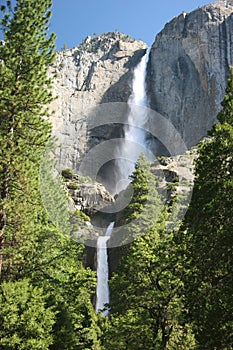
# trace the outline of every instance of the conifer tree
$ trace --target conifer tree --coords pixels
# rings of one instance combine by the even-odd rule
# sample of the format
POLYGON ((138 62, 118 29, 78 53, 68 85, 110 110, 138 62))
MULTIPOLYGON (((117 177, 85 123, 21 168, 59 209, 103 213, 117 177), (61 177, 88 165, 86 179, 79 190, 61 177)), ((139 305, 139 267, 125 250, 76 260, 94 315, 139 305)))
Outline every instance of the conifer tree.
POLYGON ((182 266, 177 256, 177 252, 175 248, 173 237, 171 233, 166 232, 166 225, 167 215, 165 214, 157 224, 145 234, 135 240, 132 244, 130 249, 122 259, 117 271, 110 280, 111 298, 110 304, 111 308, 110 321, 107 326, 102 338, 103 343, 106 349, 110 349, 114 348, 121 349, 138 350, 171 349, 190 350, 195 347, 195 341, 191 325, 187 323, 183 316, 185 308, 182 293, 182 282, 179 275, 182 270, 182 266))
MULTIPOLYGON (((0 166, 1 218, 0 264, 2 288, 16 288, 15 299, 11 296, 8 303, 3 297, 0 301, 4 312, 11 308, 15 323, 8 320, 4 313, 0 321, 4 328, 2 335, 5 348, 34 349, 71 349, 98 348, 96 317, 91 300, 95 291, 95 276, 93 272, 83 267, 83 246, 79 245, 62 232, 68 220, 67 212, 58 220, 59 212, 53 215, 54 223, 50 221, 41 202, 39 180, 40 174, 41 158, 51 134, 51 126, 48 121, 49 113, 47 106, 52 101, 51 82, 48 76, 48 69, 55 57, 54 46, 54 35, 48 36, 48 25, 51 14, 51 0, 18 0, 15 7, 11 9, 11 2, 7 0, 7 6, 2 8, 4 15, 0 25, 4 35, 4 44, 0 46, 0 147, 1 161, 0 166), (31 294, 33 294, 32 307, 37 307, 36 321, 30 308, 31 294), (34 332, 30 332, 27 322, 33 322, 34 332), (40 311, 49 318, 45 322, 40 311), (29 309, 21 303, 28 301, 29 309), (38 298, 34 297, 34 292, 39 291, 38 298), (25 323, 20 320, 26 313, 25 323), (55 227, 56 221, 63 223, 55 227), (33 335, 35 340, 30 339, 33 335), (20 327, 16 325, 21 322, 20 327)), ((63 191, 50 175, 52 162, 42 167, 45 173, 40 179, 45 182, 43 189, 45 197, 48 186, 53 186, 52 190, 63 191)), ((55 198, 61 201, 60 212, 65 207, 65 196, 60 192, 55 198)))
POLYGON ((118 237, 123 237, 119 240, 120 244, 126 244, 133 240, 151 228, 158 220, 163 208, 162 202, 157 190, 157 178, 151 171, 151 167, 144 154, 141 154, 135 165, 135 169, 131 176, 130 176, 133 193, 130 203, 126 207, 121 213, 123 225, 118 233, 118 237))
POLYGON ((52 329, 53 325, 55 322, 55 313, 52 307, 47 307, 46 302, 46 296, 43 292, 42 288, 32 286, 27 279, 22 279, 24 280, 13 282, 3 282, 0 287, 0 305, 1 309, 0 320, 0 348, 7 350, 12 349, 39 350, 47 350, 53 342, 52 329))
POLYGON ((2 6, 3 17, 0 23, 4 37, 4 41, 0 46, 0 111, 1 115, 0 122, 0 190, 1 194, 0 225, 0 272, 2 268, 8 276, 15 273, 13 267, 23 263, 25 253, 30 251, 30 240, 33 241, 33 235, 36 230, 34 225, 38 218, 38 209, 39 201, 38 190, 39 186, 38 179, 40 158, 51 131, 50 125, 46 120, 48 113, 48 104, 52 98, 50 90, 51 82, 48 76, 48 68, 55 58, 54 45, 54 35, 48 36, 48 24, 51 14, 51 0, 36 1, 32 0, 18 0, 12 9, 11 1, 7 1, 7 6, 2 6), (19 255, 12 252, 13 247, 17 246, 24 244, 19 255))
POLYGON ((83 263, 84 256, 83 249, 83 245, 77 243, 69 237, 48 222, 47 221, 46 215, 43 220, 43 228, 37 237, 31 258, 23 272, 30 280, 33 286, 42 287, 47 297, 47 304, 52 307, 56 315, 52 334, 53 336, 53 343, 49 349, 64 350, 82 348, 91 348, 97 341, 98 328, 96 316, 94 308, 91 302, 95 294, 96 286, 96 278, 95 273, 88 268, 84 268, 83 263))
POLYGON ((233 175, 233 68, 231 68, 225 95, 222 105, 222 109, 218 115, 219 123, 215 125, 210 132, 210 138, 202 142, 199 148, 199 158, 196 164, 196 177, 192 200, 180 236, 180 242, 183 242, 183 250, 186 257, 185 291, 186 299, 189 310, 189 319, 194 323, 196 336, 200 349, 233 349, 233 310, 232 287, 233 253, 233 175))
POLYGON ((136 165, 132 178, 132 185, 135 190, 133 198, 128 208, 126 208, 127 220, 134 218, 135 220, 129 229, 136 231, 136 240, 128 246, 117 270, 110 281, 111 299, 110 305, 111 309, 110 322, 103 338, 103 342, 106 349, 116 348, 133 350, 146 349, 191 349, 194 343, 191 330, 182 323, 183 302, 180 294, 182 283, 177 273, 181 266, 174 247, 173 234, 166 229, 169 214, 165 207, 162 211, 161 201, 156 189, 156 177, 151 173, 150 166, 142 155, 136 165), (135 219, 140 216, 139 221, 135 219), (136 226, 135 222, 140 223, 136 226), (148 187, 153 184, 152 188, 148 187))
MULTIPOLYGON (((133 190, 133 196, 131 201, 124 211, 124 216, 126 223, 128 223, 137 218, 141 213, 146 214, 148 208, 146 207, 150 206, 150 210, 155 209, 154 214, 153 212, 155 218, 159 218, 156 214, 156 206, 158 214, 161 207, 161 201, 159 197, 158 193, 156 189, 156 177, 152 174, 149 162, 147 160, 144 154, 141 154, 135 165, 135 169, 130 177, 133 190)), ((151 216, 150 219, 151 222, 151 216)))

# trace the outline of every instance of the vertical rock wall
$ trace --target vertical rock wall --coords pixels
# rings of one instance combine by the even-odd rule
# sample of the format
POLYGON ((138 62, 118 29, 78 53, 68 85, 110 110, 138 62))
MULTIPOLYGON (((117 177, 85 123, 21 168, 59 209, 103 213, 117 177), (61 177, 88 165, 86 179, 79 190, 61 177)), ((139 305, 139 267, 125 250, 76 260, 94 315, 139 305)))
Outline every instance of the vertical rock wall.
POLYGON ((197 9, 189 14, 183 13, 165 25, 164 29, 158 34, 152 47, 148 75, 148 90, 153 108, 171 121, 181 134, 188 147, 195 145, 208 131, 216 120, 216 116, 225 92, 226 82, 229 70, 229 66, 233 64, 233 6, 226 7, 224 2, 217 2, 197 9))
MULTIPOLYGON (((187 147, 195 145, 208 131, 216 120, 217 113, 220 109, 220 103, 224 96, 229 67, 233 62, 233 8, 231 4, 226 8, 224 1, 219 1, 202 7, 188 14, 184 13, 170 21, 157 36, 151 50, 147 76, 148 90, 152 108, 171 121, 186 142, 187 147)), ((56 64, 51 68, 51 72, 56 72, 57 76, 54 85, 54 92, 58 97, 51 106, 56 112, 52 119, 54 133, 58 139, 58 147, 57 151, 60 168, 71 168, 76 171, 79 167, 80 160, 87 150, 102 141, 118 137, 122 131, 122 125, 107 124, 88 132, 87 120, 90 112, 93 108, 102 103, 117 102, 126 102, 131 92, 132 74, 134 68, 145 52, 147 45, 141 41, 137 41, 126 35, 115 32, 86 38, 81 45, 70 50, 61 51, 57 55, 56 64)), ((150 124, 157 121, 150 120, 150 124)))
POLYGON ((115 32, 93 37, 87 37, 81 45, 72 49, 58 52, 56 62, 51 69, 51 74, 56 73, 56 77, 54 81, 54 94, 58 97, 51 106, 55 113, 51 119, 53 126, 53 131, 58 140, 57 142, 58 146, 57 153, 60 168, 70 168, 77 171, 81 157, 82 157, 87 149, 102 140, 112 137, 112 125, 107 125, 93 134, 88 134, 87 118, 91 110, 100 103, 117 102, 126 102, 130 94, 131 90, 132 71, 134 67, 140 60, 145 51, 147 45, 141 41, 136 41, 127 35, 115 32))

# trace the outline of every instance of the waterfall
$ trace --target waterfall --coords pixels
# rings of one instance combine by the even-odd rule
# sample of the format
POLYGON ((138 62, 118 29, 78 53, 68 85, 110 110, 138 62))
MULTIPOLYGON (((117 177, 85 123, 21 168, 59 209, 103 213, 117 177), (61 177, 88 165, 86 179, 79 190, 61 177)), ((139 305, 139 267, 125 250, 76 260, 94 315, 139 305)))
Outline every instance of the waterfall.
MULTIPOLYGON (((147 111, 148 103, 146 91, 146 71, 149 54, 149 50, 142 58, 141 60, 134 70, 132 86, 132 93, 128 100, 128 105, 129 111, 126 124, 124 127, 124 139, 120 146, 116 151, 116 170, 118 182, 115 192, 118 193, 129 185, 129 176, 134 170, 135 163, 142 152, 149 158, 146 148, 146 134, 143 127, 147 120, 147 111)), ((109 271, 108 266, 107 243, 111 235, 114 225, 113 221, 108 227, 104 236, 99 237, 97 241, 97 269, 96 312, 100 311, 103 316, 108 316, 109 310, 105 310, 103 311, 105 304, 109 304, 109 292, 108 279, 109 271)))
POLYGON ((116 191, 117 193, 126 188, 129 183, 129 176, 134 170, 135 163, 142 152, 146 154, 146 134, 143 126, 147 120, 147 108, 149 105, 146 90, 146 78, 147 64, 149 57, 149 49, 139 63, 134 70, 132 86, 132 92, 128 100, 129 114, 128 112, 127 122, 124 127, 124 137, 123 142, 116 152, 118 180, 116 191))
MULTIPOLYGON (((108 261, 107 246, 107 242, 110 238, 114 226, 114 222, 111 222, 108 227, 105 233, 105 236, 100 236, 97 241, 97 278, 96 301, 96 312, 100 311, 104 309, 105 304, 109 304, 109 293, 108 278, 109 274, 108 261)), ((106 310, 101 312, 103 316, 107 316, 109 312, 106 310)))
MULTIPOLYGON (((148 103, 146 91, 146 73, 147 65, 149 57, 149 51, 148 49, 145 55, 144 55, 139 63, 134 70, 134 73, 132 87, 132 92, 127 103, 140 106, 148 106, 148 103)), ((133 117, 132 113, 128 118, 133 117)))

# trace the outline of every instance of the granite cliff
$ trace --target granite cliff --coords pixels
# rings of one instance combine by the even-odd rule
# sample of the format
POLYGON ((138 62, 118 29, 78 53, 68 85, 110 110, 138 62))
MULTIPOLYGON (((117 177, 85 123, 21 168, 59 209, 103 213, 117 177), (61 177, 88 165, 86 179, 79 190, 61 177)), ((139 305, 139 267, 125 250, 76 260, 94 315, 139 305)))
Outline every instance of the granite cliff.
MULTIPOLYGON (((166 24, 164 28, 157 36, 151 49, 147 72, 148 92, 150 99, 151 107, 172 122, 185 141, 188 147, 195 145, 207 132, 215 121, 216 115, 220 108, 220 103, 224 95, 229 66, 233 64, 233 8, 230 4, 227 8, 225 2, 221 1, 200 8, 190 13, 183 13, 166 24)), ((57 150, 60 168, 70 168, 77 171, 82 157, 88 149, 105 140, 111 139, 122 135, 122 126, 110 124, 88 131, 87 119, 91 110, 100 104, 112 102, 127 102, 132 86, 132 71, 145 52, 147 45, 141 41, 136 41, 129 36, 118 32, 114 32, 86 38, 81 45, 72 49, 58 52, 56 62, 51 69, 57 76, 54 82, 54 92, 57 97, 52 106, 55 111, 52 121, 54 133, 57 137, 60 146, 57 150)))
MULTIPOLYGON (((229 68, 233 63, 233 7, 221 1, 201 7, 190 13, 183 13, 166 24, 164 28, 157 36, 151 50, 147 70, 147 93, 149 97, 151 109, 155 110, 170 121, 181 135, 188 148, 198 143, 206 134, 216 120, 217 113, 224 95, 229 68)), ((56 111, 51 119, 53 126, 53 131, 58 140, 57 155, 59 168, 69 168, 77 172, 83 157, 91 148, 104 141, 109 140, 122 136, 122 123, 110 123, 90 130, 88 123, 88 117, 96 107, 115 102, 127 102, 132 90, 132 80, 134 67, 138 64, 148 46, 140 40, 136 41, 129 36, 115 32, 86 38, 78 47, 58 52, 56 61, 50 71, 57 74, 54 80, 54 94, 58 96, 51 106, 56 111)), ((148 125, 156 123, 152 112, 148 125)))
POLYGON ((110 139, 119 135, 121 131, 120 128, 106 125, 100 129, 96 129, 88 133, 87 119, 90 112, 97 104, 112 102, 126 102, 130 94, 133 69, 144 55, 147 45, 141 41, 136 41, 129 36, 116 31, 91 38, 87 37, 80 46, 71 49, 58 52, 56 61, 53 67, 51 67, 51 73, 56 73, 56 77, 54 80, 54 95, 58 97, 53 103, 51 107, 55 112, 51 119, 53 126, 53 131, 58 140, 59 147, 57 151, 59 167, 64 168, 70 168, 77 171, 80 160, 88 148, 106 139, 110 139))
POLYGON ((148 75, 148 91, 151 101, 151 107, 170 120, 180 132, 188 147, 195 145, 207 132, 216 120, 216 115, 220 108, 220 103, 224 95, 229 68, 233 63, 233 5, 226 6, 224 0, 204 6, 190 13, 183 13, 165 25, 164 29, 158 34, 152 47, 148 75))

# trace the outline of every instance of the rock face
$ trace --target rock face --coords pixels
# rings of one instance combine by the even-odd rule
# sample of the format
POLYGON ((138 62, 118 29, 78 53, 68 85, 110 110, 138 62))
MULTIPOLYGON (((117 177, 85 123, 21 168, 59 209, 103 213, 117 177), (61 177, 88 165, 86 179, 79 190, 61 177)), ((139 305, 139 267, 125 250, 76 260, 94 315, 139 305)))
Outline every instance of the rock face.
POLYGON ((137 41, 126 35, 115 32, 93 37, 87 37, 80 46, 69 50, 58 52, 56 62, 51 69, 51 74, 56 72, 56 77, 54 81, 54 94, 58 97, 51 106, 55 113, 51 119, 53 126, 53 131, 58 140, 59 149, 57 150, 59 163, 59 167, 64 168, 71 168, 77 172, 80 160, 86 150, 104 139, 112 138, 115 134, 120 132, 119 128, 113 129, 112 125, 105 125, 104 129, 88 132, 87 118, 91 110, 100 103, 117 102, 126 102, 131 92, 131 85, 133 69, 145 52, 147 45, 141 41, 137 41))
POLYGON ((73 172, 69 169, 64 169, 62 172, 63 179, 65 180, 65 184, 73 201, 74 207, 73 209, 77 209, 81 211, 90 216, 92 216, 97 212, 103 208, 114 203, 114 199, 105 188, 102 184, 98 183, 87 177, 83 177, 79 176, 73 172))
MULTIPOLYGON (((189 14, 183 13, 169 22, 157 36, 151 50, 147 71, 148 93, 152 109, 158 112, 172 123, 182 137, 186 144, 187 148, 197 144, 199 140, 205 136, 215 121, 224 95, 229 68, 233 63, 233 12, 232 2, 226 6, 224 0, 201 7, 189 14)), ((51 118, 54 133, 58 140, 57 157, 60 168, 70 168, 77 172, 80 166, 80 161, 90 148, 104 141, 113 139, 122 136, 122 123, 108 123, 92 129, 88 123, 88 118, 96 106, 107 106, 113 102, 127 102, 132 89, 133 70, 144 54, 147 45, 141 41, 137 41, 126 35, 115 32, 93 37, 87 37, 80 46, 69 50, 58 52, 56 62, 51 69, 51 75, 54 71, 57 75, 54 82, 54 94, 59 97, 51 104, 56 114, 51 118)), ((149 121, 149 131, 156 122, 152 117, 149 121)), ((163 138, 170 140, 173 135, 166 129, 168 136, 163 138)), ((100 178, 104 178, 107 171, 103 169, 100 178)))
POLYGON ((194 183, 195 176, 194 175, 195 166, 195 161, 198 157, 198 148, 193 148, 187 151, 183 154, 169 157, 159 157, 157 162, 152 163, 151 167, 152 171, 158 176, 158 190, 161 194, 165 196, 166 203, 170 201, 175 197, 181 195, 181 200, 176 199, 176 203, 180 205, 182 200, 182 195, 185 202, 191 199, 191 194, 194 183), (187 194, 190 193, 190 196, 187 194))
POLYGON ((200 8, 188 14, 184 13, 170 21, 157 36, 151 50, 150 61, 148 69, 148 91, 151 101, 151 107, 170 120, 180 133, 188 147, 196 145, 201 138, 206 135, 208 131, 216 120, 216 116, 225 92, 226 82, 229 71, 229 66, 233 64, 233 8, 230 4, 226 8, 225 1, 220 1, 200 8))

